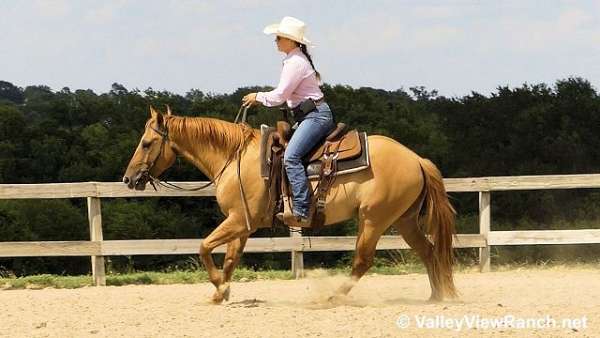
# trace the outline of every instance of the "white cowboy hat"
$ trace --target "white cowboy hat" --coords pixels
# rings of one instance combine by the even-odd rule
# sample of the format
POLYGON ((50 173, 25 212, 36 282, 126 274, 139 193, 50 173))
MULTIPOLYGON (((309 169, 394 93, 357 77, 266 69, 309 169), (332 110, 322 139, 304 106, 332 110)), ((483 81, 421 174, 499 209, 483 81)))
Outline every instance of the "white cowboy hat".
POLYGON ((284 37, 303 44, 307 45, 311 43, 304 35, 306 24, 302 21, 296 18, 287 16, 282 19, 280 23, 273 24, 269 25, 264 28, 263 32, 268 35, 273 34, 284 37))

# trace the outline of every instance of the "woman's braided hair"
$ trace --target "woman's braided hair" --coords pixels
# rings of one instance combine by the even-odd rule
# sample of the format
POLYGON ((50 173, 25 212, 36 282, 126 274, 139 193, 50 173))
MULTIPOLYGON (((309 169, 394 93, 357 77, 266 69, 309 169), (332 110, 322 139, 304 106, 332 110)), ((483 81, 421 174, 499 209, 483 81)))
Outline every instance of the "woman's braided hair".
POLYGON ((315 71, 317 80, 320 81, 321 79, 320 73, 317 71, 315 67, 311 57, 307 50, 307 46, 308 45, 299 43, 300 50, 301 50, 308 60, 312 67, 315 71))

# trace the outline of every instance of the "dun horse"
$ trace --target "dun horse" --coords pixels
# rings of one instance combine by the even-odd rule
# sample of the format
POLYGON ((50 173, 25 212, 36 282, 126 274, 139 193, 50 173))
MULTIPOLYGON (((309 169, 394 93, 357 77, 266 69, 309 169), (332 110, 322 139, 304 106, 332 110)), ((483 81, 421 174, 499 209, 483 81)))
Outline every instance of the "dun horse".
MULTIPOLYGON (((371 168, 338 177, 328 194, 325 212, 325 224, 329 225, 358 216, 358 234, 350 279, 339 287, 336 294, 347 294, 372 265, 377 243, 381 235, 393 225, 426 266, 432 291, 430 300, 441 300, 447 297, 456 297, 452 271, 454 257, 452 246, 455 212, 447 197, 440 172, 432 162, 419 156, 395 140, 383 136, 373 135, 368 138, 371 168), (424 216, 424 230, 420 226, 420 216, 424 216)), ((202 241, 199 255, 216 290, 212 298, 213 302, 220 303, 229 296, 232 273, 239 261, 248 237, 258 228, 270 227, 271 215, 267 215, 268 193, 267 187, 260 175, 259 160, 259 131, 244 124, 236 124, 217 119, 194 117, 180 117, 172 115, 170 109, 164 114, 150 107, 151 114, 140 142, 129 164, 123 179, 129 188, 143 190, 152 177, 157 177, 172 165, 178 155, 192 163, 215 183, 217 202, 226 219, 202 241), (241 178, 247 201, 251 230, 247 229, 244 206, 241 200, 236 161, 231 158, 241 148, 241 178), (227 247, 222 274, 215 265, 210 252, 226 243, 227 247)))

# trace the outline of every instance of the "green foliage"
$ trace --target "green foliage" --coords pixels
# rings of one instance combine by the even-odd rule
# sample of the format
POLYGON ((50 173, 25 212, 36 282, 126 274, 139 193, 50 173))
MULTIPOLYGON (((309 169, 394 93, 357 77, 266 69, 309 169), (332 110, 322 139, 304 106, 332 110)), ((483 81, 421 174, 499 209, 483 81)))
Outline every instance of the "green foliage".
MULTIPOLYGON (((89 240, 87 217, 84 211, 69 200, 0 200, 0 240, 5 241, 34 241, 57 240, 89 240)), ((0 259, 0 270, 8 270, 20 275, 25 275, 37 273, 63 273, 68 271, 72 273, 86 273, 89 269, 89 258, 62 258, 28 258, 0 259)))
POLYGON ((0 101, 4 100, 10 102, 18 104, 22 103, 24 98, 22 90, 11 83, 4 81, 0 81, 0 101))
MULTIPOLYGON (((461 97, 447 98, 423 87, 387 91, 374 88, 324 85, 323 90, 337 120, 369 133, 392 137, 438 165, 446 177, 543 174, 569 174, 598 172, 600 168, 600 97, 590 83, 582 78, 567 78, 552 84, 526 84, 516 88, 500 87, 489 96, 474 93, 461 97)), ((30 86, 23 89, 0 80, 0 183, 27 183, 119 180, 139 140, 151 104, 162 110, 168 104, 176 114, 188 116, 209 116, 232 121, 237 113, 242 96, 249 92, 270 89, 262 87, 240 88, 230 94, 212 94, 193 89, 183 96, 165 91, 128 89, 116 82, 108 93, 97 94, 90 90, 63 89, 56 92, 45 86, 30 86)), ((117 199, 103 203, 104 234, 107 239, 165 238, 190 238, 206 236, 223 218, 214 199, 155 199, 117 199)), ((495 229, 593 227, 600 216, 597 206, 600 198, 594 190, 548 191, 494 193, 492 209, 495 229)), ((0 241, 88 239, 85 204, 80 200, 38 201, 0 201, 0 241)), ((88 258, 21 258, 0 260, 0 271, 10 271, 18 275, 36 273, 85 273, 89 270, 88 258)), ((111 257, 111 267, 118 271, 161 269, 183 264, 180 257, 148 257, 111 257)), ((458 226, 461 232, 477 233, 477 194, 451 194, 452 201, 460 212, 458 226)), ((264 267, 283 269, 289 267, 289 254, 246 255, 241 263, 258 269, 264 267)), ((163 177, 174 180, 201 180, 206 179, 198 170, 183 161, 178 161, 163 177)), ((347 253, 316 253, 307 255, 307 266, 332 266, 340 262, 349 263, 351 255, 347 253)), ((277 109, 257 107, 250 110, 249 123, 257 128, 262 123, 273 124, 281 115, 277 109)), ((311 235, 339 235, 356 233, 356 222, 350 221, 331 228, 320 230, 311 235)), ((258 236, 285 236, 285 230, 259 230, 258 236)), ((587 251, 595 256, 597 249, 592 248, 587 251)))
MULTIPOLYGON (((110 286, 156 284, 188 284, 204 282, 208 282, 208 274, 204 271, 173 271, 171 272, 137 272, 122 274, 111 274, 106 277, 106 284, 110 286)), ((92 285, 92 279, 90 275, 68 276, 58 276, 46 274, 21 277, 4 277, 0 276, 0 289, 39 289, 48 287, 69 289, 83 287, 92 285)), ((292 273, 288 270, 274 270, 254 271, 243 268, 235 269, 233 276, 233 280, 242 282, 258 280, 287 279, 293 279, 292 273)))
MULTIPOLYGON (((110 286, 136 285, 191 284, 207 282, 208 278, 206 271, 199 271, 181 270, 168 272, 138 272, 106 275, 106 284, 110 286)), ((5 277, 0 276, 0 289, 41 289, 46 288, 69 289, 92 286, 92 279, 91 275, 61 276, 44 274, 17 278, 13 276, 5 277)), ((497 271, 532 270, 549 270, 568 271, 572 269, 579 271, 584 270, 597 271, 600 262, 596 261, 587 263, 571 262, 567 265, 557 262, 549 262, 545 261, 533 263, 524 261, 516 263, 495 265, 493 269, 497 271)), ((233 281, 240 282, 246 282, 260 280, 289 280, 294 278, 290 270, 268 270, 254 271, 242 267, 235 270, 233 276, 233 281)), ((389 275, 426 274, 426 270, 420 262, 394 265, 388 262, 384 265, 375 265, 369 270, 368 275, 389 275)), ((306 270, 308 278, 321 279, 333 276, 347 275, 351 272, 349 266, 341 266, 325 270, 321 269, 306 270)), ((464 274, 473 273, 479 274, 478 268, 473 268, 473 264, 459 264, 454 268, 455 272, 464 274)))
POLYGON ((10 220, 0 226, 0 237, 4 241, 16 241, 31 240, 35 241, 44 240, 51 240, 55 238, 56 233, 60 233, 62 240, 84 240, 88 238, 87 219, 86 215, 79 208, 75 206, 68 200, 0 200, 0 217, 5 220, 10 220))
POLYGON ((198 237, 199 229, 202 225, 197 218, 193 218, 182 212, 181 207, 177 204, 173 204, 159 203, 159 199, 139 200, 140 201, 133 200, 129 201, 122 199, 118 199, 109 202, 103 203, 103 226, 106 232, 105 239, 141 239, 164 238, 189 238, 198 237))

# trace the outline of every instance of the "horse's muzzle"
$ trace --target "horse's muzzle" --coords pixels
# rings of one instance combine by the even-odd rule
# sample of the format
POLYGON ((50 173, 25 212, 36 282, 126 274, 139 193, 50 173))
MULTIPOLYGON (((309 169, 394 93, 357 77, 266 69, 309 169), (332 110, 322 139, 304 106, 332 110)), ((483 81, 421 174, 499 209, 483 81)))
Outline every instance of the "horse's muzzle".
POLYGON ((145 190, 146 184, 149 180, 149 174, 147 170, 143 170, 139 172, 138 172, 134 177, 124 176, 122 180, 127 186, 129 189, 133 189, 142 191, 145 190))

